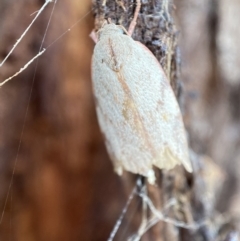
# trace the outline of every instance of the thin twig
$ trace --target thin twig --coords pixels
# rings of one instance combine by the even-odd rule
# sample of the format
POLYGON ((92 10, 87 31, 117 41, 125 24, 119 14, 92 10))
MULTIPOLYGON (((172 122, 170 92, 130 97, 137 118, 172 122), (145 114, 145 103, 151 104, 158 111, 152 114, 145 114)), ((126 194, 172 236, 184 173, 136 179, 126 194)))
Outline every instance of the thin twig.
POLYGON ((37 55, 24 65, 25 66, 20 69, 20 70, 10 77, 6 79, 2 82, 0 83, 0 87, 1 87, 9 81, 18 75, 22 72, 36 59, 44 53, 46 49, 43 49, 42 51, 37 54, 37 55))
POLYGON ((7 55, 0 64, 0 67, 2 67, 2 66, 6 61, 11 54, 17 46, 21 41, 28 31, 38 17, 45 8, 49 3, 50 2, 52 2, 52 0, 46 0, 46 1, 39 11, 38 12, 34 19, 32 21, 20 37, 16 42, 12 48, 7 55))
POLYGON ((170 217, 166 217, 161 213, 163 212, 158 211, 155 207, 151 200, 146 196, 144 194, 140 193, 139 195, 145 200, 149 207, 152 212, 159 221, 163 221, 167 223, 169 223, 175 225, 177 227, 179 227, 187 229, 191 229, 195 230, 200 228, 201 227, 206 224, 207 220, 201 221, 203 222, 188 224, 184 222, 169 218, 170 217))
POLYGON ((131 193, 125 206, 122 211, 122 212, 115 225, 107 241, 112 241, 114 238, 119 228, 126 213, 131 202, 133 198, 136 193, 137 188, 136 185, 135 186, 131 193))

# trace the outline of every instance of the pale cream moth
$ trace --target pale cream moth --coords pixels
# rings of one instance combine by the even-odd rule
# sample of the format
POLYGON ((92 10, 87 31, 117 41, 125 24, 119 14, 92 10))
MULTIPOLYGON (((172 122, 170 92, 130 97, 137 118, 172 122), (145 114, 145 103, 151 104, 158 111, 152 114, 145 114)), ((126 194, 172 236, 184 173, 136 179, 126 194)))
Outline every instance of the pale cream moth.
POLYGON ((153 170, 153 166, 165 169, 170 169, 179 164, 183 164, 187 171, 192 172, 192 168, 189 158, 187 141, 181 113, 175 96, 167 78, 162 68, 152 53, 143 45, 135 41, 129 36, 125 34, 122 27, 111 23, 103 26, 98 33, 98 41, 95 47, 92 62, 92 73, 93 89, 96 100, 96 108, 99 124, 102 132, 105 138, 106 147, 114 166, 116 172, 121 175, 123 170, 142 175, 148 178, 149 183, 153 184, 155 181, 155 175, 153 170))

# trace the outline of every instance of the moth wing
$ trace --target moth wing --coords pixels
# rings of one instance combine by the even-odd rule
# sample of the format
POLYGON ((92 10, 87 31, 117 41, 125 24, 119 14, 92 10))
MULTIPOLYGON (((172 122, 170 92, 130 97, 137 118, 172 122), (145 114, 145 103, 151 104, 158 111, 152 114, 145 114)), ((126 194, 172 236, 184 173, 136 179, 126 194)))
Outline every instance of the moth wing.
POLYGON ((97 113, 100 126, 102 131, 105 136, 107 148, 116 170, 121 173, 122 169, 148 176, 152 171, 152 165, 162 168, 170 169, 176 165, 182 163, 188 171, 192 171, 188 156, 188 151, 186 139, 180 111, 175 97, 170 85, 160 65, 152 54, 134 41, 130 37, 123 35, 119 36, 113 36, 100 40, 95 47, 93 58, 92 72, 94 92, 97 100, 97 113))
POLYGON ((127 80, 136 80, 134 81, 129 81, 130 88, 134 88, 137 85, 141 86, 134 94, 134 100, 136 101, 136 105, 140 107, 139 112, 151 140, 157 152, 156 157, 153 161, 154 165, 160 168, 170 169, 179 164, 183 164, 187 171, 192 172, 192 168, 189 157, 188 147, 185 130, 180 109, 175 96, 168 80, 161 66, 153 54, 145 46, 139 43, 131 47, 135 50, 133 56, 135 57, 130 61, 134 64, 131 65, 132 72, 126 70, 124 74, 127 80), (134 78, 133 75, 138 77, 134 78))
POLYGON ((183 164, 187 171, 192 172, 192 169, 189 157, 188 148, 185 130, 180 109, 175 96, 168 80, 161 66, 151 52, 142 44, 138 44, 136 47, 136 51, 135 55, 140 59, 144 58, 144 62, 148 63, 147 67, 142 62, 138 63, 139 67, 134 67, 139 70, 142 82, 137 81, 142 87, 142 93, 138 93, 135 99, 139 106, 145 107, 144 103, 147 101, 148 107, 140 110, 145 126, 150 128, 147 130, 156 148, 159 152, 153 162, 154 165, 160 168, 170 169, 179 164, 183 164), (146 93, 147 88, 151 92, 146 93))

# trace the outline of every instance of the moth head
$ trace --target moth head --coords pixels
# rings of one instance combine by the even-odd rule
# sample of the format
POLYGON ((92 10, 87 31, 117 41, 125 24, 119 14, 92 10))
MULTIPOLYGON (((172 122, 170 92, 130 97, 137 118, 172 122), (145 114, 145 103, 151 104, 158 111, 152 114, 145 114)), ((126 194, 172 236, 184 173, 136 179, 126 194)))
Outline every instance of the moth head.
POLYGON ((97 33, 99 41, 103 36, 106 36, 119 34, 123 34, 125 32, 123 26, 114 24, 115 23, 107 23, 107 21, 105 21, 102 26, 100 30, 97 33))

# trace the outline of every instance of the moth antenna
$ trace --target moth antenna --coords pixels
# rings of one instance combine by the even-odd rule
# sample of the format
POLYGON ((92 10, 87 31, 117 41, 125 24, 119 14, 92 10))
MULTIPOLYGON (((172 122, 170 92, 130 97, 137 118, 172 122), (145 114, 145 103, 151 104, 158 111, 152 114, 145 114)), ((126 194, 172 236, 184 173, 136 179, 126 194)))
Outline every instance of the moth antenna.
POLYGON ((128 35, 131 36, 134 30, 137 23, 138 14, 139 14, 141 6, 141 0, 136 0, 136 7, 134 12, 134 16, 132 20, 128 29, 128 35))
POLYGON ((100 29, 103 28, 107 23, 108 25, 108 20, 105 19, 102 24, 100 29))

